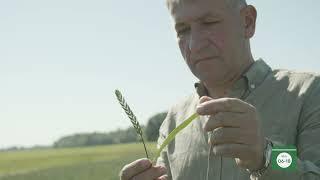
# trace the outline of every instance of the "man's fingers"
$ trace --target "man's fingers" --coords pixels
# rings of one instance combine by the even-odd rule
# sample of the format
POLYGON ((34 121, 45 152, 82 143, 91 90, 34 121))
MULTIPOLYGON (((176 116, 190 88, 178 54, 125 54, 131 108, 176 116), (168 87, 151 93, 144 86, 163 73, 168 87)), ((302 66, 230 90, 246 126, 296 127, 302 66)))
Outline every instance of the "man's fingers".
POLYGON ((212 150, 215 155, 226 157, 234 158, 238 158, 242 159, 244 156, 248 156, 252 153, 248 150, 250 149, 249 146, 242 144, 220 144, 218 145, 214 145, 212 150))
POLYGON ((165 175, 167 170, 166 171, 165 167, 161 166, 156 166, 158 167, 152 167, 145 171, 133 177, 132 180, 152 180, 160 177, 164 175, 165 175))
POLYGON ((210 117, 204 125, 203 128, 206 131, 211 131, 219 127, 240 127, 244 122, 245 113, 224 112, 223 112, 220 112, 215 115, 210 116, 210 117))
POLYGON ((211 135, 209 139, 209 143, 214 145, 225 144, 234 144, 232 143, 239 144, 246 144, 246 139, 249 139, 245 136, 248 136, 244 133, 246 132, 240 131, 240 128, 225 128, 221 127, 213 130, 211 135))
POLYGON ((200 104, 207 101, 211 100, 213 99, 207 96, 202 96, 199 100, 199 102, 200 104))
POLYGON ((167 180, 168 178, 168 176, 166 175, 164 175, 160 177, 155 180, 167 180))
POLYGON ((128 180, 134 176, 144 171, 152 166, 152 164, 150 160, 143 158, 145 159, 139 159, 131 163, 124 166, 120 173, 120 179, 123 180, 128 180))
POLYGON ((247 112, 249 108, 250 109, 254 107, 252 106, 251 106, 247 103, 236 98, 221 98, 217 99, 213 99, 202 103, 198 105, 197 109, 197 113, 201 115, 213 115, 219 112, 236 112, 240 113, 243 112, 247 112))

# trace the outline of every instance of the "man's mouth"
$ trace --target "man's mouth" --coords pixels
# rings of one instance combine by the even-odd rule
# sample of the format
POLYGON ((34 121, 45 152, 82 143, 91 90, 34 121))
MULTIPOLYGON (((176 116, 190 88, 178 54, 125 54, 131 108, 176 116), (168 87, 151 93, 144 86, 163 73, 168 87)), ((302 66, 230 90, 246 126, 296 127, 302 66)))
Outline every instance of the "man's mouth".
POLYGON ((214 56, 210 56, 212 57, 207 57, 199 59, 197 59, 194 63, 194 65, 197 65, 198 63, 206 61, 211 60, 215 58, 214 56))

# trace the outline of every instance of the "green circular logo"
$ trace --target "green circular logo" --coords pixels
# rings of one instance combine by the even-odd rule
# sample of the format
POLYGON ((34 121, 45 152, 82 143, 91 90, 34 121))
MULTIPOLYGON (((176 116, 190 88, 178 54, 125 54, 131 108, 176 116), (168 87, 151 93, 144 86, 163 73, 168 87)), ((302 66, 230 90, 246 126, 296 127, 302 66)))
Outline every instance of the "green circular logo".
POLYGON ((277 157, 276 160, 276 161, 279 167, 283 168, 287 168, 291 165, 292 161, 292 159, 291 155, 285 152, 280 153, 277 157))

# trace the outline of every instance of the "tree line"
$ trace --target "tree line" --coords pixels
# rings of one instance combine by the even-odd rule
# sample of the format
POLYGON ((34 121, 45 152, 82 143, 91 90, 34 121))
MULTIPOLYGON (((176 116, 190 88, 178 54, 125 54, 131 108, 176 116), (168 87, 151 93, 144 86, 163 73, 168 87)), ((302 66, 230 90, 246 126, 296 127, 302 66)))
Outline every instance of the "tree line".
MULTIPOLYGON (((139 138, 134 128, 130 127, 126 129, 120 129, 106 133, 101 133, 97 132, 91 133, 79 133, 62 137, 53 143, 53 147, 57 148, 66 147, 73 147, 90 146, 103 145, 114 144, 134 142, 138 142, 139 138)), ((142 127, 146 141, 156 141, 158 137, 159 133, 159 128, 166 116, 168 112, 162 112, 156 114, 147 120, 147 124, 142 126, 142 127)))

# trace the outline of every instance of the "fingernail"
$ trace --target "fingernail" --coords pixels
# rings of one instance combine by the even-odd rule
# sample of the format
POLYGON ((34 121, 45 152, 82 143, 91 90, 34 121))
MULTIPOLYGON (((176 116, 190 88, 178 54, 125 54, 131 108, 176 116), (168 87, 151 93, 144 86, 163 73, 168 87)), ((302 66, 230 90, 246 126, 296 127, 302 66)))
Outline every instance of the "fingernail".
POLYGON ((198 105, 196 110, 198 114, 204 113, 203 112, 204 108, 203 110, 204 106, 200 104, 198 105))
POLYGON ((145 159, 141 162, 142 166, 146 167, 150 166, 150 160, 146 159, 145 159))
POLYGON ((207 129, 206 125, 202 125, 204 126, 202 127, 204 131, 207 131, 207 129))
POLYGON ((166 175, 165 175, 161 177, 160 176, 159 180, 167 180, 168 176, 166 175))

